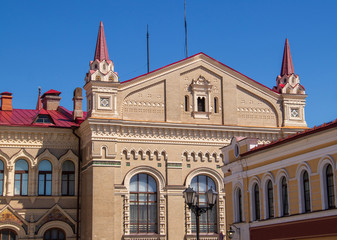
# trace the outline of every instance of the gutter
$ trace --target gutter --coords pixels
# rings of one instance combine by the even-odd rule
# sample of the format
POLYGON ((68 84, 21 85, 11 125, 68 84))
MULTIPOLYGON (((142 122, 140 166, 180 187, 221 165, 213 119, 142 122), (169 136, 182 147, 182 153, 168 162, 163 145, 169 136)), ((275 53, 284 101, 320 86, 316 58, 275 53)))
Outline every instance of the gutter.
POLYGON ((80 163, 82 162, 81 149, 81 140, 80 136, 76 134, 75 130, 79 129, 78 128, 77 126, 76 128, 72 128, 72 131, 74 135, 78 138, 78 171, 77 188, 77 207, 76 218, 77 222, 76 229, 76 240, 79 240, 80 220, 79 221, 80 211, 80 174, 81 174, 80 167, 80 163))

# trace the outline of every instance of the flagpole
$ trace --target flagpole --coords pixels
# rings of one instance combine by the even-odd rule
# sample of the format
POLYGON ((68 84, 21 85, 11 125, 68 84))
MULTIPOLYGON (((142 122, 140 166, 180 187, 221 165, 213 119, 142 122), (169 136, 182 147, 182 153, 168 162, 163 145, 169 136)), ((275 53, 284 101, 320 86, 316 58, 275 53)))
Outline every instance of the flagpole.
POLYGON ((149 36, 148 23, 147 26, 147 71, 149 74, 149 36))
POLYGON ((187 40, 187 27, 186 12, 186 0, 184 0, 184 13, 185 29, 185 56, 187 59, 188 55, 187 40))

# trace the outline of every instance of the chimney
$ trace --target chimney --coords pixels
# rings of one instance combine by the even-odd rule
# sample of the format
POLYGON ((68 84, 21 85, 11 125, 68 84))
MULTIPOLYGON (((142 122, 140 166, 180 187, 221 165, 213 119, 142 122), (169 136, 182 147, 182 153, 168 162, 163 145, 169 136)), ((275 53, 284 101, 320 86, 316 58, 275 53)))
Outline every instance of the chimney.
POLYGON ((8 92, 2 92, 1 95, 1 110, 4 111, 11 111, 13 110, 12 103, 12 93, 8 92))
POLYGON ((75 121, 77 119, 83 119, 82 101, 83 99, 82 92, 82 88, 79 87, 74 90, 73 105, 73 120, 75 121))
POLYGON ((62 98, 58 96, 62 93, 60 92, 52 89, 46 92, 42 95, 42 99, 43 109, 48 110, 57 110, 58 107, 61 99, 62 98))

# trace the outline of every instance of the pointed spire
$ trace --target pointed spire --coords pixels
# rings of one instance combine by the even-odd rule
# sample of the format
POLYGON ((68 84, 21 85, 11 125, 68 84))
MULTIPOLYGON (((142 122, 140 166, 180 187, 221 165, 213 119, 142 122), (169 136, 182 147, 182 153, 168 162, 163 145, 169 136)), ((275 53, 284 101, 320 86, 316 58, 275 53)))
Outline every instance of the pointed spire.
POLYGON ((100 23, 98 35, 97 40, 95 53, 94 60, 98 59, 100 61, 104 60, 109 61, 109 59, 107 47, 105 36, 104 29, 102 21, 100 23))
POLYGON ((291 55, 290 50, 288 39, 286 39, 285 44, 283 56, 282 66, 281 71, 281 76, 287 75, 294 74, 294 69, 291 55))
POLYGON ((37 103, 36 110, 41 110, 42 108, 41 93, 41 87, 39 87, 39 92, 38 99, 37 103))

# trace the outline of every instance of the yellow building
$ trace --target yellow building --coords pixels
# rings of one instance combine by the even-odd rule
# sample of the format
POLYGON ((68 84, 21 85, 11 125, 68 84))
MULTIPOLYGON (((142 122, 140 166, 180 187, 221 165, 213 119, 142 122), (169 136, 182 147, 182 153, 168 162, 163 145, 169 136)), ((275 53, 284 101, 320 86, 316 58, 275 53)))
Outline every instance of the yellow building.
POLYGON ((20 239, 86 239, 90 240, 125 239, 153 240, 158 239, 195 239, 196 226, 195 219, 185 204, 182 191, 190 185, 200 194, 199 203, 204 204, 203 196, 206 190, 212 187, 219 193, 216 206, 204 214, 200 225, 202 239, 216 240, 220 233, 225 234, 227 230, 226 216, 229 210, 224 207, 227 197, 222 169, 224 156, 220 148, 231 143, 231 139, 236 135, 258 138, 258 144, 266 144, 306 128, 305 113, 305 91, 293 69, 288 42, 286 42, 281 74, 274 88, 269 88, 204 54, 200 53, 128 81, 121 82, 109 57, 102 22, 98 34, 95 56, 85 77, 84 88, 86 92, 87 112, 82 112, 82 89, 76 89, 74 93, 74 110, 70 111, 60 107, 60 92, 53 90, 44 93, 35 110, 24 110, 12 109, 12 95, 3 92, 0 116, 0 147, 2 195, 0 205, 0 240, 6 239, 7 234, 20 239))
POLYGON ((231 144, 222 149, 225 159, 225 163, 223 167, 226 197, 227 229, 231 226, 232 233, 232 239, 321 239, 337 239, 336 181, 337 139, 337 120, 276 141, 266 145, 258 146, 257 139, 233 137, 231 144))

